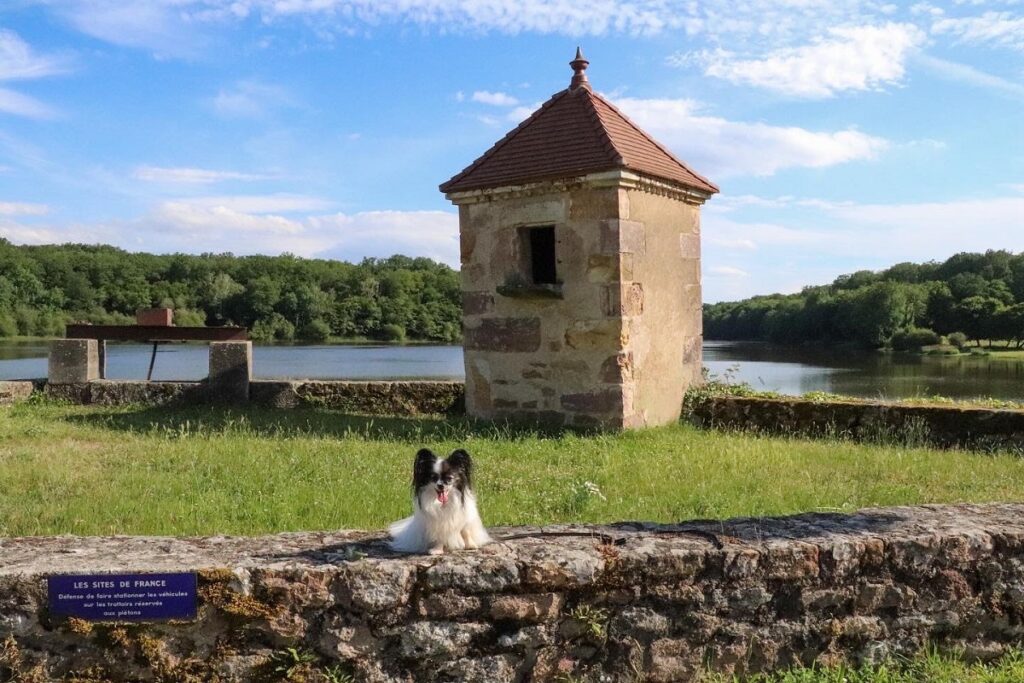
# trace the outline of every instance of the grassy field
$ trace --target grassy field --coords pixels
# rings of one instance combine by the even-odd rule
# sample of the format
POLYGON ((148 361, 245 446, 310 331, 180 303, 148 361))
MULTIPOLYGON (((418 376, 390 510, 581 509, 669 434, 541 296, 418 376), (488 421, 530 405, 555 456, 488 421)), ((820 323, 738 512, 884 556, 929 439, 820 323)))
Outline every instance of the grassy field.
POLYGON ((444 453, 465 446, 477 460, 477 486, 485 520, 489 525, 641 519, 667 521, 690 518, 777 514, 813 510, 851 510, 866 506, 937 502, 1024 500, 1024 460, 1016 457, 887 445, 860 445, 843 441, 815 441, 698 431, 685 425, 616 435, 545 435, 436 419, 360 418, 314 409, 289 411, 140 408, 99 408, 26 403, 0 409, 0 536, 58 534, 251 534, 296 529, 380 528, 410 511, 408 483, 414 451, 425 445, 444 453))

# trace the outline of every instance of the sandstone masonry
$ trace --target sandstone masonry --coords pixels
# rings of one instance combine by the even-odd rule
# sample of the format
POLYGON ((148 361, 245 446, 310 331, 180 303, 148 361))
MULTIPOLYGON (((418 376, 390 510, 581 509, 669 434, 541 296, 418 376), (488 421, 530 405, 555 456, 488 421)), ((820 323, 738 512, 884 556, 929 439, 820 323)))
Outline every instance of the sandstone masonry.
POLYGON ((0 541, 0 674, 29 680, 182 681, 274 681, 289 647, 302 656, 301 670, 314 681, 332 666, 369 682, 548 681, 561 676, 587 681, 688 681, 706 669, 739 674, 800 664, 875 661, 888 655, 912 653, 930 644, 959 648, 972 657, 991 658, 1024 640, 1024 504, 876 508, 849 515, 831 514, 658 525, 636 523, 494 530, 497 542, 481 550, 434 557, 398 556, 388 552, 379 533, 294 533, 255 538, 27 538, 0 541), (46 612, 45 577, 54 573, 198 571, 200 610, 194 622, 159 624, 98 624, 53 617, 46 612))
POLYGON ((440 189, 459 207, 467 413, 477 418, 618 429, 668 424, 678 420, 684 390, 700 380, 702 336, 699 207, 718 190, 641 130, 592 88, 585 73, 589 63, 579 51, 570 65, 575 72, 569 88, 554 95, 531 116, 440 189))

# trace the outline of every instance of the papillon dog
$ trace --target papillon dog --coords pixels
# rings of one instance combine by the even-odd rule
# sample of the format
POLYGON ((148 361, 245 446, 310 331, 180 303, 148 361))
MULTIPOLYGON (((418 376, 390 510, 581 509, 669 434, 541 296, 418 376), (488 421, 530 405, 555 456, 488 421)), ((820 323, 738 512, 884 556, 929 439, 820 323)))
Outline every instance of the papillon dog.
POLYGON ((440 459, 431 450, 423 448, 416 455, 413 471, 412 492, 414 515, 390 525, 391 547, 398 552, 440 554, 447 550, 475 549, 489 543, 490 539, 482 523, 471 482, 472 462, 468 453, 461 449, 455 450, 445 459, 440 459))

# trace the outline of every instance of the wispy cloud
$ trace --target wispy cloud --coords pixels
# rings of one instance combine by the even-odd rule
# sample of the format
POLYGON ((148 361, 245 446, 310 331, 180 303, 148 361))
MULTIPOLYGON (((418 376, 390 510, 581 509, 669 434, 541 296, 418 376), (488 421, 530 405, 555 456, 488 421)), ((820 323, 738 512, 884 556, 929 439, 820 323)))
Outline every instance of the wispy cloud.
POLYGON ((366 257, 385 257, 398 253, 413 256, 425 256, 458 267, 458 214, 441 211, 368 211, 355 213, 313 214, 301 216, 287 216, 277 212, 262 212, 255 210, 272 206, 209 204, 164 202, 148 215, 133 222, 136 230, 141 230, 146 241, 165 251, 232 251, 236 253, 276 254, 286 252, 308 257, 319 257, 358 261, 366 257))
POLYGON ((519 100, 516 98, 503 92, 477 91, 471 95, 472 101, 489 105, 503 107, 513 107, 519 105, 519 100))
POLYGON ((914 60, 933 73, 945 79, 991 90, 1018 99, 1024 98, 1024 83, 1015 82, 995 75, 984 72, 971 66, 938 58, 923 54, 919 54, 914 60))
POLYGON ((298 101, 288 90, 280 86, 253 79, 239 80, 230 87, 221 89, 211 102, 216 113, 227 118, 262 118, 274 109, 298 106, 298 101))
POLYGON ((328 210, 334 204, 326 199, 303 195, 278 193, 265 195, 249 195, 215 196, 178 199, 172 203, 180 206, 197 207, 205 209, 224 210, 241 213, 254 214, 289 213, 297 213, 328 210))
POLYGON ((826 37, 819 37, 809 44, 797 47, 784 47, 755 58, 743 58, 730 51, 720 49, 674 59, 678 63, 696 62, 702 65, 706 75, 723 79, 736 84, 749 85, 794 96, 812 98, 832 97, 842 92, 871 90, 898 83, 904 78, 907 55, 924 41, 924 33, 912 24, 888 23, 880 26, 856 26, 830 29, 826 37))
MULTIPOLYGON (((0 29, 0 83, 9 81, 30 80, 66 73, 70 68, 67 58, 38 54, 15 32, 5 29, 0 29)), ((56 119, 60 114, 57 110, 35 98, 5 87, 0 87, 0 112, 36 119, 56 119)))
POLYGON ((747 175, 766 176, 788 168, 821 168, 854 161, 874 159, 890 145, 887 140, 852 129, 827 132, 813 131, 798 127, 733 121, 700 113, 700 107, 695 101, 683 99, 645 99, 625 98, 616 101, 617 105, 639 125, 699 171, 712 177, 747 175))
POLYGON ((272 175, 246 173, 188 167, 159 167, 144 165, 136 168, 133 174, 134 178, 149 182, 173 184, 209 184, 227 181, 257 181, 271 179, 277 177, 272 175))
POLYGON ((189 57, 198 54, 207 42, 202 28, 215 16, 204 17, 201 11, 223 3, 218 0, 44 0, 43 4, 51 9, 63 20, 82 33, 112 44, 150 50, 159 57, 189 57))
POLYGON ((8 202, 0 201, 0 216, 35 215, 44 215, 49 213, 50 209, 47 205, 35 203, 17 202, 8 202))
POLYGON ((1024 50, 1024 16, 1016 15, 1009 12, 988 11, 980 15, 965 17, 942 17, 932 24, 932 33, 950 35, 961 43, 984 44, 1018 50, 1024 50))
POLYGON ((56 109, 44 103, 37 99, 7 88, 0 88, 0 112, 11 114, 28 118, 43 120, 59 118, 60 114, 56 109))
POLYGON ((0 81, 36 79, 68 72, 71 67, 67 58, 50 55, 41 55, 37 53, 14 31, 0 28, 0 81))
POLYGON ((739 268, 731 266, 712 266, 707 269, 707 273, 711 276, 716 277, 726 277, 733 278, 740 277, 744 278, 749 277, 749 273, 739 268))
POLYGON ((779 44, 805 39, 823 26, 851 25, 890 14, 886 6, 867 0, 828 2, 821 0, 761 0, 739 3, 711 2, 698 3, 687 0, 595 0, 582 9, 576 0, 549 0, 526 2, 519 0, 135 0, 33 0, 46 5, 80 31, 115 44, 150 49, 161 55, 188 56, 208 42, 207 27, 248 20, 264 26, 295 18, 309 24, 320 36, 344 35, 385 25, 411 25, 446 32, 494 32, 516 35, 527 32, 573 36, 652 35, 673 31, 706 36, 712 43, 740 46, 767 41, 779 44))
POLYGON ((943 260, 960 251, 977 252, 995 248, 1024 252, 1024 231, 1020 231, 1020 219, 1024 214, 1024 196, 1011 195, 929 202, 868 203, 807 198, 764 198, 764 203, 779 209, 777 221, 764 221, 760 202, 744 202, 750 208, 727 213, 707 211, 702 222, 705 247, 703 261, 709 273, 720 267, 736 267, 750 274, 750 278, 727 286, 724 280, 709 284, 708 300, 743 297, 777 291, 797 291, 800 286, 826 281, 839 274, 865 268, 880 268, 902 261, 943 260), (785 213, 794 208, 802 209, 799 213, 785 213))
MULTIPOLYGON (((83 243, 105 243, 157 253, 182 252, 188 253, 231 252, 238 254, 278 254, 286 252, 306 257, 318 257, 358 261, 367 257, 385 257, 397 254, 428 257, 458 267, 458 217, 456 213, 443 211, 367 211, 352 213, 312 213, 301 215, 284 215, 302 203, 287 204, 274 197, 263 199, 250 197, 160 202, 144 215, 134 219, 90 224, 31 225, 0 214, 0 237, 22 244, 83 243)), ((303 206, 317 206, 311 201, 303 206)))

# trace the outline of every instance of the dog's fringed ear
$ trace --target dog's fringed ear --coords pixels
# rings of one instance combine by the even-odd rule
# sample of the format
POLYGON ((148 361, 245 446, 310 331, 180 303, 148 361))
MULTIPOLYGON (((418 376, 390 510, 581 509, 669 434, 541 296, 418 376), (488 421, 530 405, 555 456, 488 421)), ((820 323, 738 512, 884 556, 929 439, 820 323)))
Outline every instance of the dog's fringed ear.
POLYGON ((418 451, 414 463, 413 487, 415 488, 424 484, 430 481, 437 458, 437 456, 429 449, 423 448, 418 451))
POLYGON ((463 449, 457 449, 448 456, 447 461, 451 467, 461 471, 463 483, 467 486, 471 486, 472 461, 468 452, 463 449))

